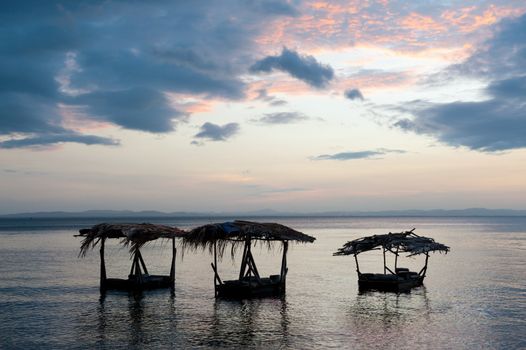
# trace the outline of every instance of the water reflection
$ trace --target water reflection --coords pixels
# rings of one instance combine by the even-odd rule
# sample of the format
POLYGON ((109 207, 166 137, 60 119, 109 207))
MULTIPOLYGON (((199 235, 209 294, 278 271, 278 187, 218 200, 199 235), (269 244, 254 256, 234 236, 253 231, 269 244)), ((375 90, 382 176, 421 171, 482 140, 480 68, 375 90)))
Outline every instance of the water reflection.
POLYGON ((389 327, 393 324, 402 324, 413 321, 417 318, 420 319, 429 319, 432 312, 425 285, 417 288, 413 289, 411 293, 391 293, 372 291, 366 291, 358 293, 349 310, 349 319, 357 327, 365 321, 370 322, 378 321, 385 326, 389 327))
POLYGON ((198 345, 217 347, 248 346, 249 347, 286 347, 289 343, 289 336, 288 327, 289 323, 287 307, 287 303, 285 297, 279 298, 272 298, 245 300, 240 301, 216 299, 214 303, 210 331, 202 334, 202 338, 198 345))

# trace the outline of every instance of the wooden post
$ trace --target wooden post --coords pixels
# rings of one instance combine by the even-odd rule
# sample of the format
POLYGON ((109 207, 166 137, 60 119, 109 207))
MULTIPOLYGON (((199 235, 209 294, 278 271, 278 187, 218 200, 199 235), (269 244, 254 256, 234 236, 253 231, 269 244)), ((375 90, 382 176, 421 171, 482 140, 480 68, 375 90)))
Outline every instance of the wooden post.
POLYGON ((240 280, 244 277, 245 273, 246 263, 246 258, 248 246, 250 244, 250 240, 246 240, 245 243, 243 254, 242 258, 240 271, 239 276, 239 280, 240 280))
POLYGON ((142 273, 139 261, 138 252, 139 251, 137 251, 134 256, 134 261, 135 269, 134 273, 137 279, 137 281, 140 285, 142 282, 142 273))
POLYGON ((100 292, 103 293, 106 291, 106 281, 107 277, 106 275, 105 260, 104 256, 105 244, 105 238, 101 238, 100 253, 100 258, 101 262, 100 267, 100 292))
POLYGON ((217 280, 218 276, 217 267, 217 252, 216 241, 214 241, 214 263, 213 267, 215 275, 214 276, 214 288, 215 296, 217 296, 217 280))
POLYGON ((384 270, 384 274, 386 274, 386 262, 385 247, 382 247, 383 255, 383 260, 384 270))
POLYGON ((142 255, 139 250, 137 250, 138 260, 139 260, 141 264, 145 274, 148 274, 148 272, 144 261, 142 257, 142 255))
POLYGON ((355 252, 354 256, 356 265, 356 270, 359 276, 361 274, 359 268, 359 264, 358 262, 357 255, 355 252))
POLYGON ((398 253, 399 249, 398 246, 395 254, 395 261, 394 265, 395 271, 396 273, 397 263, 399 253, 398 255, 398 253))
POLYGON ((281 268, 280 277, 281 282, 283 286, 285 285, 287 270, 287 257, 288 245, 288 241, 283 241, 283 252, 281 268))
POLYGON ((175 286, 175 271, 176 257, 176 253, 177 251, 175 245, 175 237, 173 237, 172 240, 172 257, 170 273, 170 278, 171 288, 173 289, 175 286))
POLYGON ((427 251, 426 254, 425 264, 424 266, 419 273, 422 277, 425 277, 427 271, 427 267, 428 263, 429 254, 427 251))

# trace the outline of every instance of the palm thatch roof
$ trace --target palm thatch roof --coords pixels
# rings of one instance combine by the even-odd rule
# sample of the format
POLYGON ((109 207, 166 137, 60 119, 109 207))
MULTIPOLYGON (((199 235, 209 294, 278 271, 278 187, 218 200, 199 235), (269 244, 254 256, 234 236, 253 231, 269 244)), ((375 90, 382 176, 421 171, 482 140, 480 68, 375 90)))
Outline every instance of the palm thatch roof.
POLYGON ((138 224, 132 223, 114 224, 102 223, 94 226, 92 228, 79 230, 80 234, 76 237, 85 237, 82 241, 79 256, 85 256, 88 251, 96 246, 102 239, 113 238, 121 239, 121 243, 125 246, 130 246, 130 253, 133 254, 146 243, 160 238, 169 239, 183 236, 184 231, 174 227, 145 223, 138 224))
POLYGON ((410 256, 427 253, 434 251, 443 252, 447 253, 450 249, 449 247, 443 244, 436 242, 431 238, 416 235, 413 228, 412 230, 399 233, 391 233, 386 234, 369 236, 350 241, 344 244, 343 247, 338 249, 339 250, 332 255, 352 255, 361 253, 367 251, 383 248, 391 251, 395 251, 403 253, 409 253, 410 256))
POLYGON ((212 252, 215 245, 218 250, 220 256, 222 256, 226 245, 232 245, 232 256, 237 246, 248 240, 258 240, 268 244, 269 249, 274 241, 293 241, 303 243, 310 243, 314 242, 315 238, 286 226, 276 223, 264 223, 236 220, 237 221, 229 222, 208 224, 195 228, 183 235, 183 248, 195 250, 199 248, 205 249, 207 248, 212 252))

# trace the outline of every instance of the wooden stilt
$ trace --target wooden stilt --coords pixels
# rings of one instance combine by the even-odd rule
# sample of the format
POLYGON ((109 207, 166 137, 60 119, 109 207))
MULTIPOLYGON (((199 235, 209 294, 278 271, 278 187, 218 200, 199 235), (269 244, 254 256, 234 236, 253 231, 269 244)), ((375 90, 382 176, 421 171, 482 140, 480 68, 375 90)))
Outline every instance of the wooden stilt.
POLYGON ((382 247, 383 255, 383 260, 384 270, 384 274, 386 274, 386 260, 385 249, 386 248, 382 247))
POLYGON ((142 266, 142 268, 145 274, 148 274, 148 272, 144 261, 142 255, 138 249, 137 252, 138 259, 140 262, 142 266))
POLYGON ((171 288, 173 289, 175 286, 175 273, 176 255, 177 251, 175 245, 175 238, 172 238, 172 257, 170 273, 170 278, 171 288))
POLYGON ((106 277, 105 259, 104 255, 105 249, 105 238, 101 238, 100 253, 100 258, 101 262, 100 269, 100 292, 103 293, 106 291, 106 283, 107 275, 106 277))
POLYGON ((359 269, 359 265, 357 257, 357 254, 354 254, 355 261, 357 274, 359 275, 361 274, 359 269))
POLYGON ((423 277, 425 277, 427 270, 429 255, 428 251, 427 253, 426 251, 426 256, 425 263, 424 267, 420 270, 419 275, 423 277))
POLYGON ((242 258, 240 271, 239 276, 239 280, 240 280, 245 276, 246 262, 246 257, 248 248, 250 244, 250 240, 249 239, 245 241, 245 244, 242 258))
POLYGON ((288 241, 283 241, 283 252, 281 268, 280 275, 280 279, 283 285, 285 284, 285 282, 287 271, 287 257, 288 245, 288 241))
POLYGON ((217 266, 217 250, 216 241, 214 241, 214 263, 212 266, 215 274, 214 277, 214 288, 215 296, 217 296, 217 283, 219 276, 218 277, 217 266))
POLYGON ((395 261, 394 266, 396 272, 397 264, 398 257, 399 253, 398 255, 399 248, 397 247, 395 254, 395 261))

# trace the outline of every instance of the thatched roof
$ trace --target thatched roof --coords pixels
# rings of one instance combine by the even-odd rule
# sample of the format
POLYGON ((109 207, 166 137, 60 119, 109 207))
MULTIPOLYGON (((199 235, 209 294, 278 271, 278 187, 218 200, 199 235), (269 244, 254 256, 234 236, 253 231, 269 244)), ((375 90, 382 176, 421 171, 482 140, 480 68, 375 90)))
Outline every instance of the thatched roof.
POLYGON ((78 237, 85 237, 82 241, 79 256, 85 256, 88 250, 92 249, 99 243, 101 239, 112 238, 121 238, 121 243, 125 246, 130 246, 130 253, 133 253, 147 243, 147 242, 161 238, 169 239, 182 236, 184 232, 178 228, 162 225, 157 225, 148 223, 136 224, 116 224, 100 223, 88 229, 80 229, 78 237))
POLYGON ((236 220, 237 221, 209 224, 195 228, 183 235, 183 247, 187 249, 207 248, 212 251, 215 243, 221 257, 227 244, 232 244, 233 251, 237 245, 244 242, 248 239, 255 240, 259 240, 269 244, 275 241, 293 241, 303 243, 312 243, 315 238, 278 223, 264 223, 236 220))
POLYGON ((443 244, 436 242, 431 238, 416 235, 413 229, 409 231, 398 233, 391 233, 380 235, 369 236, 350 241, 346 243, 333 254, 336 255, 352 255, 361 253, 367 251, 383 248, 393 251, 397 251, 401 253, 409 253, 409 256, 421 254, 436 251, 447 253, 450 249, 449 247, 443 244))

